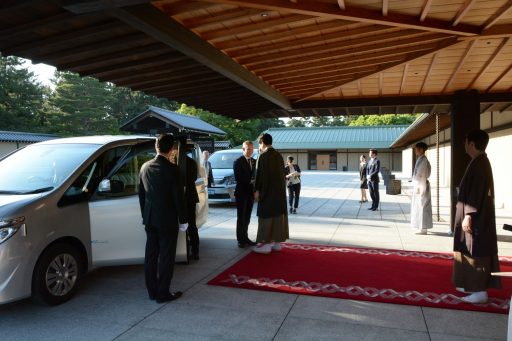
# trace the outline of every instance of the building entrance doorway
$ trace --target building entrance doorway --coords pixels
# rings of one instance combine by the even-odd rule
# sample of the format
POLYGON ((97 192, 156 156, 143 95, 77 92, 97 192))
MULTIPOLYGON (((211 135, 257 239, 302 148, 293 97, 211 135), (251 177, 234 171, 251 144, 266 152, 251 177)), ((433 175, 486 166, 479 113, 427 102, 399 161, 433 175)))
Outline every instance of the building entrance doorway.
POLYGON ((329 170, 330 168, 330 155, 317 155, 317 170, 329 170))

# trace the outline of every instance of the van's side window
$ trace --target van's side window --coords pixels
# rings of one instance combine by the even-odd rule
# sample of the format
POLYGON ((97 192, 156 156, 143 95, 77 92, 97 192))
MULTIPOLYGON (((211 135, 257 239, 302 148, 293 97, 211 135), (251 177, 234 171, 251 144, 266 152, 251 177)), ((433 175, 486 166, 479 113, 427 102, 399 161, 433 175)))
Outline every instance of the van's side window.
POLYGON ((59 202, 59 206, 61 206, 88 200, 92 196, 101 180, 107 176, 110 171, 114 168, 119 159, 129 151, 129 146, 123 146, 108 150, 88 165, 86 169, 80 174, 66 191, 59 202))
POLYGON ((138 193, 139 173, 141 166, 147 161, 154 158, 156 154, 153 146, 151 149, 141 150, 135 151, 125 158, 119 168, 110 176, 111 187, 112 191, 105 195, 109 197, 118 197, 134 195, 138 193))

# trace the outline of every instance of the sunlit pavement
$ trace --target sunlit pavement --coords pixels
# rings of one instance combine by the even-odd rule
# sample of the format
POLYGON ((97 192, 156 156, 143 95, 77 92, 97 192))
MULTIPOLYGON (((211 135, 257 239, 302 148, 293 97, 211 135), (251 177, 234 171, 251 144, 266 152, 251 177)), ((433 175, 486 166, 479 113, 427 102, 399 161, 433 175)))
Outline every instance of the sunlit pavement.
MULTIPOLYGON (((28 300, 0 306, 0 340, 265 340, 502 340, 506 338, 507 315, 450 310, 286 294, 212 286, 206 285, 207 281, 245 255, 251 249, 238 249, 235 236, 236 210, 235 205, 210 205, 209 221, 201 230, 200 260, 176 267, 171 289, 184 291, 183 298, 166 304, 158 304, 148 299, 144 284, 143 266, 132 266, 101 268, 87 275, 77 295, 66 304, 55 307, 45 307, 34 305, 28 300)), ((448 234, 449 206, 447 187, 440 190, 439 222, 437 222, 437 200, 435 187, 433 193, 435 227, 426 235, 414 235, 408 226, 409 218, 411 183, 402 177, 402 192, 398 195, 388 195, 381 182, 381 205, 378 211, 368 211, 369 203, 359 204, 360 194, 358 176, 355 172, 303 172, 301 198, 297 214, 290 215, 290 242, 427 251, 451 252, 452 240, 448 234)), ((502 224, 512 222, 512 212, 497 209, 497 222, 500 255, 512 255, 512 233, 502 229, 502 224)), ((256 237, 257 219, 254 210, 249 233, 252 240, 256 237)))

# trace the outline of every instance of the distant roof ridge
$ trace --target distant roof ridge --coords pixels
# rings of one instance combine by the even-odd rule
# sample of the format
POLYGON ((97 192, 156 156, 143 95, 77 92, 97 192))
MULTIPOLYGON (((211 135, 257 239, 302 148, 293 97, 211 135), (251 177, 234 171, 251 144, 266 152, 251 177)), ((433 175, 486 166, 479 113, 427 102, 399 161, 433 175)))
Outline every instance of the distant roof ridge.
POLYGON ((273 127, 266 129, 269 130, 286 130, 295 129, 299 130, 306 129, 310 130, 311 129, 337 129, 344 128, 342 129, 349 128, 365 128, 363 129, 372 128, 399 128, 408 127, 411 125, 409 124, 403 124, 401 125, 372 125, 350 126, 332 126, 310 127, 273 127))
POLYGON ((197 116, 179 113, 171 110, 162 108, 152 105, 148 105, 147 109, 143 112, 135 116, 120 126, 120 130, 135 133, 144 133, 148 134, 152 131, 159 132, 183 132, 206 135, 212 134, 219 135, 226 135, 226 132, 197 116))
POLYGON ((60 138, 60 136, 51 134, 40 133, 26 132, 10 131, 0 130, 0 142, 8 142, 27 143, 31 143, 60 138))
POLYGON ((189 118, 193 118, 195 119, 202 120, 198 117, 193 115, 186 114, 171 110, 158 107, 151 105, 150 104, 148 110, 153 110, 152 108, 156 109, 160 111, 165 111, 174 114, 182 116, 185 116, 189 118))
POLYGON ((0 130, 0 134, 12 134, 31 135, 44 136, 55 137, 59 137, 58 135, 52 134, 43 133, 31 132, 10 131, 5 130, 0 130))

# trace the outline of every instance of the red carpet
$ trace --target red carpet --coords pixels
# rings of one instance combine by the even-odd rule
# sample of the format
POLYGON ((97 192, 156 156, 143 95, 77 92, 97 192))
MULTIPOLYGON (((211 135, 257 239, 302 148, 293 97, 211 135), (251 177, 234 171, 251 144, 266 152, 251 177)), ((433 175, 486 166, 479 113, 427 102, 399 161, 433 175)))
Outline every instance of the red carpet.
MULTIPOLYGON (((349 299, 454 309, 469 310, 508 314, 510 295, 512 291, 512 278, 502 278, 503 289, 499 290, 489 289, 489 303, 480 305, 468 304, 459 300, 464 294, 457 292, 451 282, 451 275, 453 258, 451 254, 379 249, 369 249, 299 244, 283 244, 283 250, 266 255, 251 252, 238 262, 211 280, 208 284, 240 288, 349 299)), ((500 257, 501 271, 512 271, 512 258, 500 257)))

